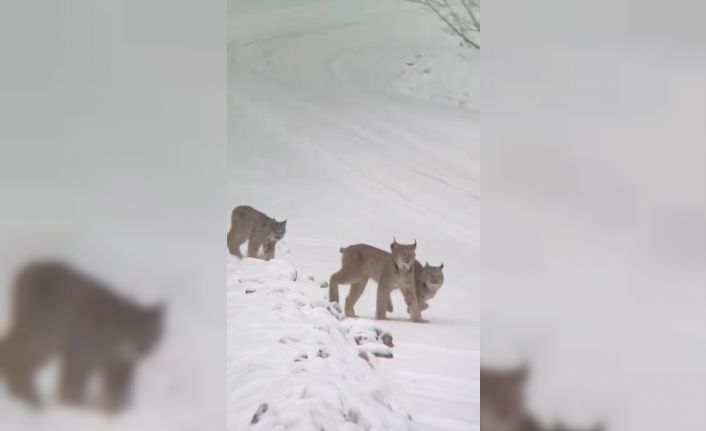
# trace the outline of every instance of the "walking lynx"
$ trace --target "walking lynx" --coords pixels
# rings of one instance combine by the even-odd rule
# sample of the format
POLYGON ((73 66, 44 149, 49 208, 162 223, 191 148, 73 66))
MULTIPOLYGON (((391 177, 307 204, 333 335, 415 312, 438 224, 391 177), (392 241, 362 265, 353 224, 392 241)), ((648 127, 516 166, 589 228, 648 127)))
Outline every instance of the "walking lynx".
MULTIPOLYGON (((434 297, 442 286, 444 281, 443 267, 443 263, 436 267, 432 266, 427 263, 423 266, 417 261, 415 261, 414 271, 415 273, 415 284, 416 294, 419 306, 420 312, 429 308, 428 301, 434 297)), ((389 312, 393 311, 391 298, 388 307, 389 312)), ((407 304, 407 312, 410 313, 410 305, 405 297, 407 304)))
POLYGON ((386 313, 390 303, 390 295, 393 290, 400 289, 406 301, 409 305, 412 321, 422 321, 415 288, 414 273, 416 242, 410 245, 398 244, 395 239, 390 246, 390 253, 366 244, 359 244, 339 249, 342 254, 342 268, 331 276, 329 286, 329 300, 333 302, 339 302, 338 284, 350 284, 351 288, 344 307, 346 316, 355 316, 354 306, 362 294, 370 277, 378 283, 375 319, 386 320, 386 313))
POLYGON ((0 342, 0 377, 6 377, 10 392, 16 397, 38 408, 42 403, 34 384, 35 375, 39 367, 53 357, 60 358, 60 373, 58 387, 58 398, 65 403, 85 406, 91 404, 86 398, 86 388, 91 374, 96 373, 102 378, 102 397, 98 405, 108 412, 117 412, 128 405, 135 367, 154 348, 161 336, 163 306, 144 308, 116 295, 99 282, 76 271, 65 264, 54 262, 37 262, 24 268, 16 279, 13 292, 12 319, 8 333, 0 342))
POLYGON ((238 206, 231 212, 231 226, 227 236, 227 243, 230 254, 242 258, 242 254, 240 248, 243 243, 248 242, 247 257, 257 257, 259 249, 262 248, 263 256, 263 260, 272 260, 275 256, 276 243, 282 239, 286 233, 287 219, 280 222, 249 206, 238 206))

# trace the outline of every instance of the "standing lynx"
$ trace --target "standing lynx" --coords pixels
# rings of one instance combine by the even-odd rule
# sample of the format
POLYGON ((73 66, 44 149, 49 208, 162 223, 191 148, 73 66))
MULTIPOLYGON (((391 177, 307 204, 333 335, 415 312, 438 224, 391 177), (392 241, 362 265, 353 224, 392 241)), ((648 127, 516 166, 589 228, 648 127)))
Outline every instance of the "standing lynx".
POLYGON ((400 289, 410 307, 410 313, 413 321, 422 321, 416 294, 414 276, 414 268, 416 243, 409 245, 399 244, 395 241, 390 245, 391 253, 385 251, 366 244, 359 244, 339 249, 342 254, 342 265, 340 270, 331 276, 329 286, 329 300, 333 302, 339 302, 338 284, 351 284, 349 295, 345 302, 345 315, 355 317, 354 308, 355 304, 362 294, 369 279, 375 280, 378 284, 375 318, 382 320, 386 319, 386 312, 390 302, 390 295, 393 290, 400 289))
POLYGON ((262 247, 264 260, 272 260, 275 256, 275 249, 276 243, 282 239, 286 233, 287 220, 279 222, 263 213, 249 206, 238 206, 232 211, 231 218, 231 226, 227 236, 227 242, 228 248, 231 254, 240 258, 243 258, 240 248, 243 243, 248 242, 247 257, 257 257, 258 251, 262 247))
POLYGON ((153 349, 161 335, 163 306, 144 308, 116 295, 99 282, 80 273, 61 263, 39 262, 25 267, 16 278, 13 292, 12 319, 8 334, 0 342, 0 377, 5 377, 11 394, 33 406, 41 406, 41 401, 34 384, 35 375, 39 367, 53 357, 58 357, 61 363, 57 397, 63 402, 76 405, 88 405, 86 389, 89 378, 96 372, 102 379, 102 398, 99 405, 108 412, 115 412, 126 406, 129 401, 134 371, 139 361, 153 349))
MULTIPOLYGON (((420 312, 426 310, 429 306, 428 301, 434 297, 443 284, 444 280, 443 267, 443 263, 436 267, 432 266, 427 263, 423 266, 417 261, 415 261, 414 271, 416 296, 419 306, 420 312)), ((391 297, 387 310, 393 312, 391 297)), ((410 312, 410 305, 407 301, 407 297, 404 298, 407 303, 407 311, 410 312)))

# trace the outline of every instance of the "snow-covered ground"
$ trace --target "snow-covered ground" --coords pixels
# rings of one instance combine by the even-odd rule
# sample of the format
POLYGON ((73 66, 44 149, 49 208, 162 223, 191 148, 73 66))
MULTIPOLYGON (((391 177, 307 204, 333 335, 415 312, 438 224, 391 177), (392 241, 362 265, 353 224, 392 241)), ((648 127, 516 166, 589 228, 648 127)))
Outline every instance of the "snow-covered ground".
MULTIPOLYGON (((390 383, 389 400, 411 415, 420 430, 478 430, 479 302, 479 169, 478 53, 466 50, 461 58, 457 41, 441 30, 439 21, 417 6, 400 0, 256 0, 231 1, 229 16, 229 204, 250 204, 279 219, 288 218, 288 231, 276 255, 296 268, 300 280, 315 280, 298 288, 324 300, 328 292, 318 287, 339 267, 341 246, 363 242, 386 249, 394 236, 401 242, 418 241, 417 258, 433 265, 445 263, 445 284, 424 315, 429 324, 410 323, 401 294, 393 295, 395 310, 382 326, 394 336, 394 358, 380 361, 377 377, 390 383)), ((261 401, 239 399, 246 391, 229 393, 230 429, 253 418, 252 406, 261 401)), ((372 282, 355 309, 362 319, 371 319, 374 313, 374 286, 372 282)), ((241 325, 231 311, 228 322, 231 341, 241 325)), ((247 354, 246 346, 229 346, 230 355, 247 354)))
POLYGON ((363 430, 370 429, 403 430, 412 429, 412 418, 392 401, 396 384, 391 384, 378 356, 390 357, 392 341, 383 339, 386 334, 377 327, 362 320, 343 320, 340 308, 307 292, 311 281, 298 279, 297 271, 284 261, 274 260, 267 262, 254 259, 234 260, 228 266, 228 352, 229 430, 255 429, 264 430, 363 430))

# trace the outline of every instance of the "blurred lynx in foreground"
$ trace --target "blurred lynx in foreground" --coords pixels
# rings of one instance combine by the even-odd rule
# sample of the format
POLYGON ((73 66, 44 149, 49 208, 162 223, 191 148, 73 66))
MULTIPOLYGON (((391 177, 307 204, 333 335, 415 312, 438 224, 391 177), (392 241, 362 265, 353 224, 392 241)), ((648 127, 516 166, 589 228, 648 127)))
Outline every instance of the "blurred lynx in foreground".
POLYGON ((242 254, 240 248, 243 243, 248 242, 247 257, 257 257, 259 251, 261 247, 264 260, 272 260, 275 256, 275 251, 276 243, 282 239, 286 233, 287 220, 280 222, 249 206, 238 206, 231 212, 231 226, 227 236, 227 244, 230 254, 242 258, 242 254))
POLYGON ((115 412, 126 406, 129 400, 133 377, 137 363, 155 347, 161 335, 163 306, 144 308, 116 295, 99 282, 88 277, 61 263, 42 262, 27 266, 19 273, 14 286, 12 306, 12 318, 8 334, 0 342, 0 376, 6 379, 10 392, 18 398, 36 407, 42 404, 34 383, 35 375, 39 367, 53 357, 60 358, 58 397, 61 402, 76 405, 93 405, 92 400, 85 399, 89 378, 96 372, 102 379, 102 396, 98 406, 108 412, 115 412))
POLYGON ((386 319, 386 313, 389 307, 391 291, 399 288, 409 306, 412 321, 422 321, 415 287, 414 270, 416 243, 409 245, 399 244, 395 241, 390 245, 391 253, 385 251, 366 244, 359 244, 339 249, 342 254, 341 269, 331 276, 329 286, 329 300, 333 302, 339 302, 338 284, 350 284, 351 288, 345 303, 345 314, 350 317, 355 316, 354 306, 362 294, 370 278, 376 281, 378 285, 375 318, 381 320, 386 319))
POLYGON ((599 425, 586 429, 574 428, 559 424, 549 428, 544 427, 528 412, 525 399, 525 389, 528 376, 528 368, 523 366, 515 369, 493 369, 481 366, 480 377, 481 390, 480 399, 481 424, 480 431, 606 431, 603 426, 599 425))

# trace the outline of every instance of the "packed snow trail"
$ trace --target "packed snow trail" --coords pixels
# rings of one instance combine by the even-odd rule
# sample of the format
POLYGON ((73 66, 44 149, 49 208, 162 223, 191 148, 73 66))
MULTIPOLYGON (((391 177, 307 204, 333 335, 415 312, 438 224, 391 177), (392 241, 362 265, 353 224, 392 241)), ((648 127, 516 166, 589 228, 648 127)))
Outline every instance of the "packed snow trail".
MULTIPOLYGON (((443 32, 437 19, 411 3, 397 0, 239 0, 231 3, 229 21, 229 205, 250 204, 279 219, 288 218, 288 233, 276 252, 299 270, 301 276, 323 284, 339 266, 341 246, 364 242, 386 249, 394 236, 401 242, 419 241, 418 260, 435 265, 445 263, 445 284, 424 315, 428 324, 411 323, 400 294, 393 295, 395 310, 384 324, 395 336, 395 358, 383 363, 393 377, 402 407, 428 430, 478 430, 479 300, 478 262, 479 242, 479 170, 478 54, 458 47, 457 41, 443 32)), ((371 282, 355 309, 363 320, 374 316, 375 285, 371 282)), ((312 293, 326 299, 327 290, 311 287, 312 293)), ((341 297, 347 296, 347 286, 342 286, 341 297)))

